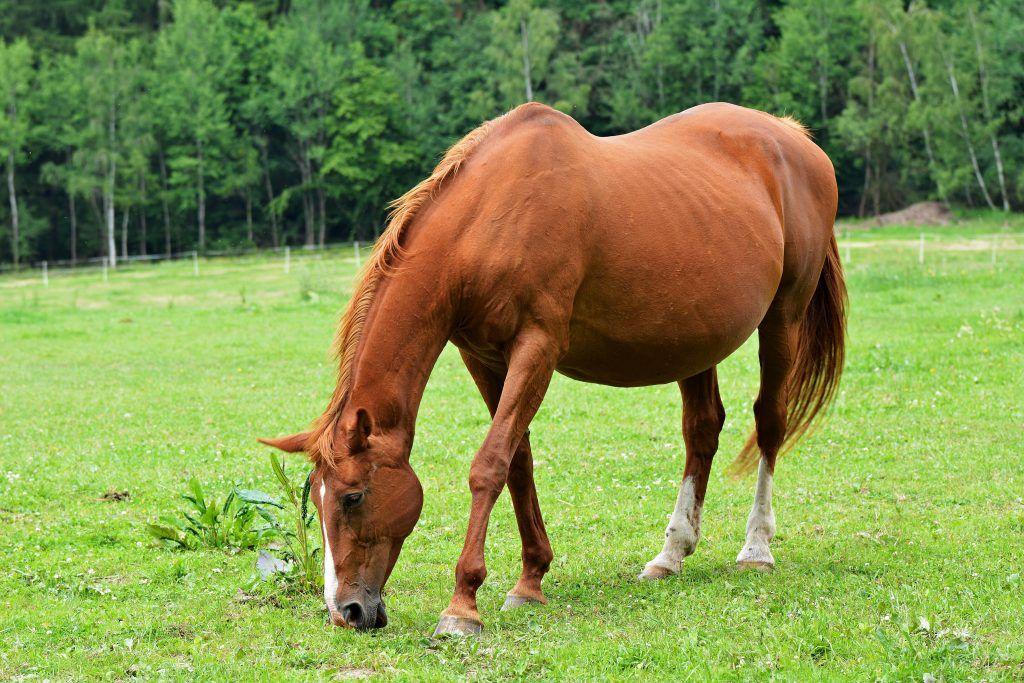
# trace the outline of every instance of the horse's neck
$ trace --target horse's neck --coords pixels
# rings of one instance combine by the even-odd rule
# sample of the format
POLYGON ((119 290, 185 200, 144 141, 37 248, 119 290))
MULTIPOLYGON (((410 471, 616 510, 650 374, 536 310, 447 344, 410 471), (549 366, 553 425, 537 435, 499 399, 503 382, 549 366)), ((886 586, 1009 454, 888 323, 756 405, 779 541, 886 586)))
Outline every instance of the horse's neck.
POLYGON ((437 273, 424 268, 400 266, 378 284, 359 343, 348 401, 349 405, 367 409, 381 426, 400 428, 412 434, 420 401, 431 371, 452 330, 450 299, 446 296, 437 273))

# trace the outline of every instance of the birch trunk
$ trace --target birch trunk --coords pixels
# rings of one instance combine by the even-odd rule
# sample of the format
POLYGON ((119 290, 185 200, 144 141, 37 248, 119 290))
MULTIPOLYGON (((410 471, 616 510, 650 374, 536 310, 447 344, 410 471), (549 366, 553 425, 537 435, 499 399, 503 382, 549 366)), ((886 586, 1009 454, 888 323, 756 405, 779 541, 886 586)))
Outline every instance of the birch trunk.
POLYGON ((70 227, 70 252, 72 268, 76 265, 77 259, 77 219, 76 200, 73 192, 68 192, 70 227))
POLYGON ((250 244, 254 243, 252 208, 252 199, 251 190, 247 187, 245 191, 244 201, 245 201, 246 224, 247 230, 247 239, 250 244))
POLYGON ((325 194, 322 187, 318 187, 317 192, 318 214, 319 228, 318 242, 321 249, 325 248, 326 226, 326 203, 325 194))
POLYGON ((145 174, 144 170, 140 176, 140 211, 139 215, 140 219, 140 246, 139 251, 142 256, 147 256, 147 231, 146 202, 147 188, 145 174))
POLYGON ((130 213, 130 208, 125 208, 122 215, 121 238, 121 258, 126 261, 128 256, 127 238, 130 213))
POLYGON ((161 181, 161 198, 164 227, 164 252, 166 257, 170 258, 172 253, 171 226, 169 204, 167 199, 168 185, 168 181, 165 156, 161 146, 158 155, 159 166, 161 181))
POLYGON ((534 101, 529 52, 529 47, 528 26, 527 21, 524 17, 520 22, 521 33, 523 54, 523 72, 525 87, 526 101, 534 101))
MULTIPOLYGON (((898 39, 898 46, 907 73, 913 99, 916 103, 920 101, 920 95, 915 70, 905 41, 898 39)), ((922 126, 922 131, 930 173, 943 203, 948 204, 945 194, 935 179, 935 172, 937 167, 931 143, 930 130, 926 122, 922 126)), ((894 35, 898 35, 898 28, 891 23, 887 25, 894 35)))
POLYGON ((989 131, 990 142, 992 146, 1000 189, 1003 211, 1008 212, 1010 208, 1002 158, 998 140, 997 129, 993 125, 993 118, 988 95, 988 87, 987 70, 985 66, 984 53, 981 40, 973 10, 968 8, 968 14, 975 43, 978 66, 980 88, 982 95, 983 109, 989 131))
POLYGON ((108 129, 108 165, 107 182, 104 192, 104 206, 106 214, 107 234, 107 247, 109 263, 111 268, 117 268, 117 257, 115 235, 115 218, 114 193, 116 186, 116 180, 117 162, 115 154, 117 129, 116 122, 116 100, 112 100, 109 114, 108 129))
POLYGON ((279 245, 279 233, 278 228, 277 215, 272 207, 272 203, 274 199, 274 193, 270 174, 267 144, 260 144, 264 178, 264 184, 267 196, 267 204, 271 227, 272 246, 276 249, 279 245))
POLYGON ((198 202, 197 211, 198 233, 198 249, 201 253, 205 251, 206 231, 206 213, 204 167, 204 162, 202 141, 197 138, 197 196, 198 202))
POLYGON ((18 206, 15 182, 14 153, 12 149, 8 154, 7 161, 6 175, 11 217, 11 243, 13 262, 16 269, 18 267, 20 258, 20 231, 18 206))
POLYGON ((996 208, 987 188, 970 135, 969 126, 961 102, 959 90, 952 61, 948 57, 944 56, 945 63, 951 89, 953 93, 955 102, 961 125, 962 137, 965 143, 978 185, 986 204, 992 209, 996 208))
POLYGON ((312 183, 311 164, 307 147, 305 143, 301 143, 299 163, 302 183, 303 187, 302 192, 305 233, 304 243, 307 247, 311 247, 315 245, 315 228, 314 207, 310 197, 309 188, 312 183))

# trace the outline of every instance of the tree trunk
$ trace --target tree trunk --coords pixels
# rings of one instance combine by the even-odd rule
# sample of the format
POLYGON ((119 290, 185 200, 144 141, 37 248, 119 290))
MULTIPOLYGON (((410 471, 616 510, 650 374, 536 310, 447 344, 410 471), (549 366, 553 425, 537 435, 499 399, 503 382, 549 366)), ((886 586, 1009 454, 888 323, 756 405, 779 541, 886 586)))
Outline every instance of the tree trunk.
POLYGON ((126 207, 122 215, 121 238, 121 256, 126 262, 128 255, 127 241, 128 228, 130 213, 130 208, 126 207))
POLYGON ((270 174, 267 144, 260 144, 264 178, 264 184, 267 195, 267 212, 268 210, 271 226, 272 247, 277 248, 279 245, 279 235, 277 217, 276 213, 271 206, 274 199, 274 193, 270 174))
POLYGON ((108 185, 104 192, 103 202, 106 216, 107 238, 107 248, 110 267, 116 268, 117 264, 117 257, 115 233, 115 213, 112 185, 113 170, 108 173, 111 179, 108 179, 108 185))
POLYGON ((70 223, 70 255, 72 267, 76 266, 77 258, 77 218, 76 201, 74 193, 69 191, 68 194, 70 223))
POLYGON ((319 246, 322 250, 325 246, 326 228, 326 203, 325 194, 323 188, 318 186, 316 192, 317 196, 318 208, 319 233, 318 238, 319 246))
POLYGON ((140 176, 140 247, 139 251, 142 256, 147 256, 147 227, 146 206, 147 188, 146 183, 145 170, 143 170, 140 176))
POLYGON ((315 229, 314 208, 309 189, 312 183, 311 163, 307 147, 304 141, 301 145, 299 162, 302 184, 302 193, 305 229, 305 237, 304 242, 307 247, 312 247, 315 243, 315 229))
POLYGON ((983 109, 988 126, 990 130, 989 134, 994 156, 1000 188, 1003 212, 1008 212, 1010 208, 1003 164, 998 139, 998 134, 996 128, 992 126, 993 118, 988 95, 988 86, 987 71, 985 67, 984 54, 982 44, 973 10, 969 8, 968 14, 971 25, 975 43, 978 64, 979 82, 982 95, 983 109))
POLYGON ((7 186, 10 206, 11 224, 11 242, 13 262, 16 269, 18 267, 20 258, 20 232, 18 204, 16 192, 15 179, 14 153, 12 149, 7 156, 7 186))
POLYGON ((247 240, 250 245, 254 244, 253 223, 252 207, 253 203, 251 189, 246 186, 244 194, 244 199, 246 222, 247 240))
POLYGON ((105 190, 104 201, 106 214, 108 255, 110 267, 116 268, 117 262, 117 257, 115 235, 115 217, 114 194, 116 186, 116 173, 117 165, 115 153, 116 145, 116 101, 112 101, 108 125, 108 149, 109 159, 108 163, 107 184, 105 190))
POLYGON ((165 156, 162 148, 160 148, 158 156, 162 188, 161 197, 164 227, 164 252, 167 258, 170 258, 172 254, 171 229, 171 225, 169 207, 167 199, 168 183, 165 156))
POLYGON ((526 101, 533 101, 534 100, 529 53, 529 42, 527 21, 524 17, 520 22, 521 33, 523 54, 523 73, 525 85, 525 89, 526 101))
MULTIPOLYGON (((915 102, 921 101, 915 72, 906 43, 900 38, 898 45, 905 68, 907 72, 913 98, 915 102)), ((930 130, 925 122, 922 129, 930 173, 943 203, 948 203, 944 192, 935 178, 935 172, 937 167, 931 143, 930 130)), ((889 29, 895 35, 899 33, 895 25, 889 23, 889 29)))
POLYGON ((961 125, 962 134, 979 188, 986 203, 992 209, 996 209, 987 188, 970 135, 969 126, 960 99, 959 89, 951 59, 944 56, 945 63, 949 79, 961 125))
POLYGON ((197 211, 198 233, 198 251, 205 252, 206 232, 206 214, 205 191, 204 169, 203 164, 203 151, 202 142, 197 139, 197 196, 198 204, 197 211))

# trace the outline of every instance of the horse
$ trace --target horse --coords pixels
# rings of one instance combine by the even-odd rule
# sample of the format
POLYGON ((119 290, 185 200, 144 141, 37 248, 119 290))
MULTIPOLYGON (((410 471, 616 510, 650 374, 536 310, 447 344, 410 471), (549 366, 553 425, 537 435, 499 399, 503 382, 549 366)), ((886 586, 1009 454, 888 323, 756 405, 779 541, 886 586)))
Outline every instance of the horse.
POLYGON ((529 427, 555 371, 578 380, 626 388, 676 382, 682 395, 685 460, 679 492, 660 552, 646 564, 639 578, 654 581, 677 574, 699 541, 703 499, 725 416, 715 367, 758 331, 761 386, 752 408, 756 427, 734 463, 738 471, 758 470, 754 501, 737 561, 741 567, 770 568, 775 564, 769 545, 775 531, 771 486, 777 456, 809 427, 835 394, 844 358, 846 291, 833 228, 838 199, 833 165, 799 122, 726 103, 702 104, 625 135, 595 137, 567 114, 531 102, 478 127, 449 149, 430 175, 391 204, 389 221, 360 274, 335 336, 338 379, 328 406, 307 432, 260 441, 288 452, 305 452, 312 461, 311 496, 319 512, 324 550, 324 598, 333 624, 363 630, 387 625, 381 591, 421 513, 422 487, 410 464, 417 412, 431 370, 447 342, 457 347, 493 419, 469 470, 471 506, 452 599, 440 618, 434 635, 474 635, 483 629, 475 594, 485 579, 484 545, 491 511, 503 488, 508 488, 522 540, 522 570, 502 609, 546 601, 541 584, 553 558, 535 487, 529 427))

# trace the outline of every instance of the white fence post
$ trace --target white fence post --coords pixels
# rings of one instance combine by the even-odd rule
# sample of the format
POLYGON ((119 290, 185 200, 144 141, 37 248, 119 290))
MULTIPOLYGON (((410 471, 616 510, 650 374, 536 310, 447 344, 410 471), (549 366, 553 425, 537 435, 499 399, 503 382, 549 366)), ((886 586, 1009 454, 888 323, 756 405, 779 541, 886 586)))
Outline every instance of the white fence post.
POLYGON ((919 254, 918 256, 919 264, 924 264, 925 244, 925 237, 924 233, 920 233, 919 250, 919 254))
POLYGON ((285 249, 285 253, 284 270, 285 274, 290 274, 290 246, 286 245, 284 249, 285 249))
POLYGON ((194 276, 199 277, 199 271, 198 254, 195 249, 192 254, 193 256, 194 276))
POLYGON ((49 283, 48 272, 48 265, 47 261, 42 261, 42 277, 44 286, 48 287, 49 283))
POLYGON ((358 239, 354 243, 354 253, 356 269, 358 270, 361 265, 360 247, 358 239))
POLYGON ((108 258, 103 256, 102 263, 102 272, 103 282, 106 283, 108 282, 108 258))

